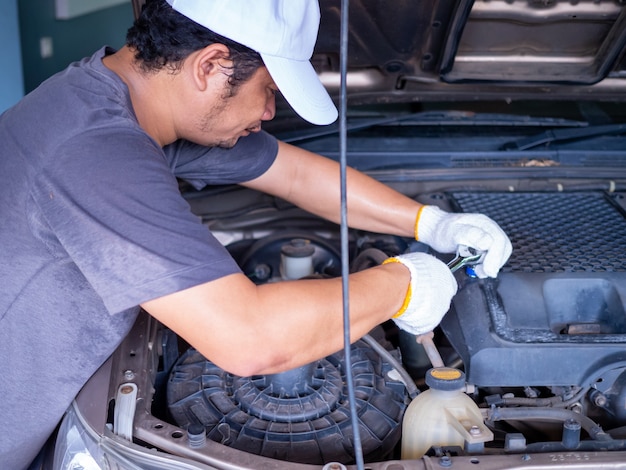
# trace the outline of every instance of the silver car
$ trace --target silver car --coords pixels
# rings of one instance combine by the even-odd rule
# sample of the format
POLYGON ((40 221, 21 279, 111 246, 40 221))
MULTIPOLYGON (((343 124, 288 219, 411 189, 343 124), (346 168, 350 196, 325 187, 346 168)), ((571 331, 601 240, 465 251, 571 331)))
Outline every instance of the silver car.
MULTIPOLYGON (((237 377, 219 368, 145 313, 109 361, 92 377, 68 411, 42 468, 71 469, 337 469, 364 467, 371 470, 434 469, 626 469, 626 3, 622 0, 350 0, 348 44, 340 40, 341 9, 339 0, 321 0, 322 24, 313 61, 323 82, 338 101, 346 90, 345 126, 312 127, 279 102, 276 119, 264 127, 281 139, 335 159, 347 158, 348 164, 422 202, 456 212, 482 212, 498 222, 511 238, 514 252, 497 279, 476 279, 470 265, 456 270, 459 292, 435 335, 419 342, 387 322, 353 345, 348 355, 341 352, 296 370, 270 376, 237 377), (347 52, 346 79, 341 87, 342 45, 347 52), (347 389, 347 374, 354 378, 354 389, 347 389), (348 142, 340 152, 343 134, 348 142)), ((239 187, 210 187, 198 192, 181 181, 181 189, 193 210, 225 245, 247 275, 257 283, 282 282, 290 266, 304 264, 306 276, 328 277, 341 275, 340 228, 273 198, 239 187)), ((373 266, 390 255, 431 249, 413 240, 353 230, 349 232, 349 264, 351 272, 373 266)))

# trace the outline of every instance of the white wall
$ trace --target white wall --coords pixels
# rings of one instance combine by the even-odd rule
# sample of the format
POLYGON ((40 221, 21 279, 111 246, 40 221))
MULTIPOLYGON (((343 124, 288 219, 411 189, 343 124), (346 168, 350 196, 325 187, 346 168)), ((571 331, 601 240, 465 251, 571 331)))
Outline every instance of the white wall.
POLYGON ((0 113, 17 102, 22 97, 24 92, 19 30, 18 21, 17 0, 0 0, 0 44, 2 44, 2 53, 0 69, 0 113))

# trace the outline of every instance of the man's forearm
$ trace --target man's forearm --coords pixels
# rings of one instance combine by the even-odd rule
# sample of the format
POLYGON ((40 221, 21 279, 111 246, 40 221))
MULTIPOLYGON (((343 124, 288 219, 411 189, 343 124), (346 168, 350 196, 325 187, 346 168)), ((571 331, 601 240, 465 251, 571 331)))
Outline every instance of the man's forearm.
MULTIPOLYGON (((339 222, 340 216, 340 168, 336 162, 290 145, 280 142, 278 159, 267 174, 246 185, 280 197, 310 212, 332 221, 339 222)), ((347 176, 347 192, 348 222, 351 227, 382 233, 386 233, 403 236, 413 236, 415 219, 420 204, 366 175, 348 167, 347 176)))

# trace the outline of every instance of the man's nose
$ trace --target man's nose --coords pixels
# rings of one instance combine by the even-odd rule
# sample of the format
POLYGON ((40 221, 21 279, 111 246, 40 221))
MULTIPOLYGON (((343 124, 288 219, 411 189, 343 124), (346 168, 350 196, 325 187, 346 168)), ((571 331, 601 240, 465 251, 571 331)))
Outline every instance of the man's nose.
POLYGON ((264 112, 261 119, 265 121, 271 120, 275 117, 276 109, 275 97, 273 94, 268 100, 265 111, 264 112))

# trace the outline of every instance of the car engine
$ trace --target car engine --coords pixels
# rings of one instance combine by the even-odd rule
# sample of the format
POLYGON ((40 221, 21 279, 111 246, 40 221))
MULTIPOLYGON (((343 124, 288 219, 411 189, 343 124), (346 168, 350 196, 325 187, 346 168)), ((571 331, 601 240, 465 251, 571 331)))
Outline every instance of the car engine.
MULTIPOLYGON (((434 344, 448 371, 459 371, 463 398, 470 399, 481 421, 475 425, 461 419, 460 431, 442 413, 440 426, 456 436, 450 445, 428 445, 423 454, 440 459, 455 456, 507 455, 567 451, 623 450, 626 445, 626 264, 624 254, 626 198, 621 191, 593 190, 561 191, 473 191, 461 190, 424 192, 415 197, 421 202, 457 212, 481 212, 496 220, 512 239, 513 254, 496 279, 478 279, 468 270, 455 273, 460 286, 451 308, 434 335, 434 344), (463 438, 463 425, 469 433, 484 433, 481 439, 463 438)), ((138 369, 134 362, 149 364, 151 381, 138 386, 139 407, 146 406, 144 412, 135 414, 135 439, 168 452, 215 464, 226 460, 238 462, 242 468, 262 468, 282 462, 294 465, 354 464, 354 444, 345 374, 353 373, 363 455, 367 463, 401 460, 402 422, 413 401, 429 389, 428 375, 433 369, 425 347, 388 321, 352 345, 352 361, 348 366, 341 352, 294 370, 267 376, 239 377, 225 372, 147 316, 129 337, 114 367, 122 375, 138 369)), ((276 282, 290 278, 339 276, 341 260, 337 227, 272 198, 241 189, 221 188, 187 197, 193 209, 223 241, 244 272, 257 283, 276 282), (205 210, 216 196, 236 216, 220 218, 205 210)), ((429 251, 429 247, 415 241, 386 235, 354 231, 350 233, 350 269, 356 271, 379 264, 387 257, 411 250, 429 251)), ((119 408, 120 388, 111 391, 113 408, 119 408)), ((430 431, 418 423, 412 433, 427 435, 430 431)), ((451 256, 432 253, 445 261, 451 256)))

